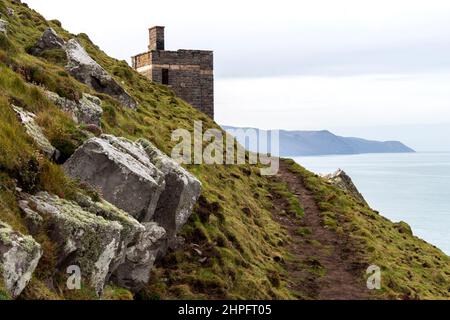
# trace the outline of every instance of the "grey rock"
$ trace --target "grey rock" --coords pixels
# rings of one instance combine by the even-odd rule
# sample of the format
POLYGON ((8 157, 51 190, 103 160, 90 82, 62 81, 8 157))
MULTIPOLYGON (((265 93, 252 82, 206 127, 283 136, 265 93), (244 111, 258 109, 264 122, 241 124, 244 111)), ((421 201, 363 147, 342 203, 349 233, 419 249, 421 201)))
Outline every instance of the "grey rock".
POLYGON ((65 47, 69 63, 66 67, 67 71, 78 80, 88 85, 98 92, 108 94, 115 98, 127 107, 134 109, 137 107, 137 103, 97 62, 93 60, 77 40, 72 39, 67 42, 65 47))
POLYGON ((5 34, 6 36, 7 32, 7 28, 8 22, 2 19, 0 19, 0 32, 5 34))
POLYGON ((57 49, 64 49, 65 43, 63 39, 59 37, 57 33, 51 28, 47 28, 49 29, 46 29, 41 37, 36 43, 30 50, 30 54, 35 55, 39 55, 46 50, 57 49))
POLYGON ((158 169, 164 173, 165 177, 166 188, 159 199, 153 220, 166 229, 168 238, 172 238, 187 221, 191 214, 194 206, 198 199, 201 193, 201 184, 199 180, 182 167, 175 161, 162 152, 147 140, 142 139, 137 142, 142 145, 150 160, 158 169))
POLYGON ((136 243, 141 236, 140 236, 145 230, 145 226, 140 223, 127 213, 102 199, 99 201, 95 202, 88 197, 82 194, 78 194, 76 198, 76 203, 86 211, 110 221, 116 221, 122 226, 120 243, 115 257, 111 263, 109 273, 111 274, 121 264, 125 262, 126 254, 127 250, 132 243, 136 243))
POLYGON ((14 16, 15 14, 15 13, 14 9, 10 8, 7 8, 7 12, 8 16, 14 16))
POLYGON ((0 221, 0 264, 1 278, 3 278, 3 282, 6 289, 10 294, 14 298, 20 295, 23 290, 30 281, 34 271, 37 266, 42 254, 41 246, 31 237, 22 235, 20 233, 13 231, 11 227, 0 221))
POLYGON ((362 194, 359 191, 353 182, 350 176, 346 174, 343 170, 339 169, 335 173, 327 175, 324 176, 324 178, 337 187, 345 191, 357 200, 362 203, 366 205, 368 205, 362 194))
POLYGON ((26 201, 20 200, 18 203, 19 207, 22 211, 25 222, 30 233, 34 235, 38 233, 42 226, 44 221, 42 217, 34 211, 29 208, 28 206, 28 202, 26 201))
POLYGON ((77 102, 61 97, 57 94, 49 91, 45 91, 46 96, 57 106, 62 110, 70 114, 72 118, 76 123, 80 123, 84 124, 93 125, 100 127, 101 123, 101 119, 103 112, 101 105, 102 103, 100 99, 94 96, 84 93, 83 92, 82 98, 77 102))
POLYGON ((159 240, 165 237, 166 233, 165 230, 156 223, 152 222, 144 223, 145 228, 145 232, 141 233, 134 246, 131 246, 127 249, 125 262, 118 267, 114 275, 117 285, 128 288, 134 291, 139 291, 149 280, 150 272, 153 267, 159 251, 159 240))
POLYGON ((150 163, 143 148, 139 145, 128 140, 105 135, 100 138, 91 138, 82 145, 63 166, 66 173, 72 178, 81 180, 100 190, 104 198, 112 204, 125 211, 141 222, 147 222, 152 219, 160 196, 165 187, 163 173, 150 163))
POLYGON ((35 212, 45 218, 48 229, 50 232, 49 236, 59 249, 57 254, 58 260, 58 268, 63 269, 72 265, 80 267, 83 280, 95 289, 98 294, 101 294, 106 280, 110 271, 111 264, 117 257, 121 243, 121 234, 123 231, 123 227, 118 221, 110 221, 100 216, 97 216, 83 209, 76 203, 64 200, 56 196, 41 192, 34 196, 28 195, 24 195, 21 203, 22 209, 26 208, 35 212))
MULTIPOLYGON (((179 242, 176 234, 187 221, 201 192, 201 184, 195 177, 173 160, 164 154, 148 141, 140 140, 136 142, 110 135, 103 135, 99 138, 91 138, 82 145, 63 166, 66 173, 74 179, 78 179, 98 189, 104 198, 112 204, 125 211, 139 221, 145 227, 144 231, 135 231, 139 228, 134 227, 124 246, 119 247, 119 258, 114 260, 111 265, 112 279, 119 285, 137 292, 149 279, 150 272, 155 261, 164 255, 169 247, 179 242), (137 236, 131 241, 133 234, 137 236)), ((76 200, 85 210, 110 220, 91 200, 76 200)))
POLYGON ((48 158, 56 160, 58 159, 60 152, 55 148, 54 148, 45 136, 41 129, 34 120, 36 116, 32 113, 26 111, 20 107, 12 105, 12 107, 16 113, 20 121, 24 126, 27 133, 34 141, 37 146, 48 158))

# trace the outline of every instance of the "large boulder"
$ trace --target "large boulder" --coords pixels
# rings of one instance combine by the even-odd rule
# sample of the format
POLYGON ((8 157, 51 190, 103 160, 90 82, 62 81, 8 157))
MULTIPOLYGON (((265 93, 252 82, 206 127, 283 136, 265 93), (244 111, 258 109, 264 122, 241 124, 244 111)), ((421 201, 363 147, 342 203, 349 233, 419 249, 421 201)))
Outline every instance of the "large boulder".
POLYGON ((84 281, 95 289, 100 294, 108 277, 112 263, 116 260, 122 241, 123 226, 119 222, 109 220, 86 211, 74 202, 64 200, 56 196, 42 192, 35 195, 23 195, 23 199, 20 203, 22 210, 32 210, 44 218, 49 236, 58 249, 57 256, 58 267, 62 270, 69 266, 74 265, 79 266, 84 281))
POLYGON ((200 196, 201 190, 201 184, 199 180, 182 167, 175 161, 163 153, 148 140, 142 139, 137 142, 142 145, 150 160, 165 176, 166 187, 159 199, 153 220, 166 229, 168 238, 172 238, 187 221, 191 214, 194 206, 200 196))
MULTIPOLYGON (((72 39, 66 42, 51 28, 47 28, 44 32, 42 36, 30 50, 31 54, 38 56, 47 50, 60 49, 64 50, 67 56, 68 63, 66 66, 66 70, 79 81, 89 86, 98 92, 110 95, 129 108, 135 109, 138 103, 125 91, 123 87, 114 80, 112 76, 91 57, 76 39, 72 39)), ((0 32, 2 27, 0 19, 0 32)), ((4 27, 6 34, 6 23, 4 27)))
POLYGON ((113 277, 118 285, 138 292, 149 280, 151 270, 160 251, 160 240, 164 238, 166 234, 165 229, 153 222, 142 223, 145 227, 145 231, 140 234, 134 245, 127 248, 125 260, 116 270, 113 277))
POLYGON ((109 221, 116 221, 122 226, 120 243, 115 257, 112 261, 110 267, 110 274, 115 271, 118 266, 125 262, 127 251, 138 243, 142 233, 146 231, 145 226, 141 224, 134 218, 124 211, 119 209, 113 205, 102 199, 95 201, 83 194, 78 194, 76 197, 76 203, 84 210, 96 216, 100 216, 109 221))
POLYGON ((41 246, 31 237, 22 235, 20 233, 13 231, 11 227, 0 221, 0 278, 3 282, 3 286, 13 298, 18 297, 30 280, 34 271, 37 266, 42 254, 41 246))
POLYGON ((324 176, 324 178, 337 187, 345 191, 358 201, 366 205, 367 205, 367 203, 363 196, 359 191, 353 182, 350 176, 344 171, 340 169, 335 172, 335 173, 327 175, 324 176))
POLYGON ((46 96, 58 107, 65 112, 69 113, 74 121, 78 123, 89 125, 94 125, 100 127, 101 123, 101 119, 103 112, 101 105, 102 103, 100 99, 94 96, 84 93, 83 94, 81 99, 77 102, 61 97, 57 94, 49 91, 45 91, 46 96))
POLYGON ((36 116, 32 113, 26 111, 22 108, 14 105, 11 106, 17 115, 19 120, 24 126, 27 133, 34 141, 37 146, 48 158, 52 159, 57 160, 60 154, 60 153, 56 148, 52 146, 48 139, 45 136, 41 128, 36 124, 35 120, 34 120, 36 116))
POLYGON ((103 135, 99 138, 91 138, 82 145, 63 166, 66 173, 73 178, 83 181, 98 189, 105 199, 133 216, 144 226, 145 230, 137 236, 133 243, 127 246, 124 260, 116 263, 117 268, 113 268, 112 279, 121 286, 134 290, 139 290, 149 280, 149 273, 155 261, 164 255, 171 244, 175 241, 177 232, 186 223, 201 192, 201 183, 192 175, 173 160, 159 150, 147 140, 140 140, 136 142, 110 135, 103 135))
POLYGON ((44 51, 48 50, 59 49, 63 49, 65 45, 65 43, 63 39, 59 37, 57 33, 51 28, 47 28, 49 29, 46 29, 41 37, 36 43, 30 50, 30 54, 38 56, 42 54, 44 51))
POLYGON ((102 293, 105 283, 111 280, 123 287, 135 291, 140 290, 148 281, 159 247, 159 241, 166 233, 164 229, 154 222, 141 224, 127 213, 101 199, 94 201, 88 196, 81 194, 77 194, 74 201, 66 201, 56 196, 42 192, 35 195, 22 194, 22 200, 18 202, 21 210, 28 213, 31 211, 44 218, 47 233, 59 250, 57 254, 58 268, 62 271, 71 264, 80 267, 84 282, 97 290, 98 295, 102 293))
POLYGON ((70 74, 78 80, 88 85, 98 92, 107 94, 115 98, 127 107, 134 109, 137 107, 137 103, 96 61, 94 61, 77 40, 71 39, 65 45, 68 61, 66 68, 70 74))
POLYGON ((104 135, 100 138, 91 138, 80 147, 64 165, 65 172, 71 177, 82 181, 100 190, 106 200, 135 217, 138 221, 147 222, 152 220, 160 196, 165 187, 164 176, 149 160, 145 152, 141 146, 128 140, 104 135))

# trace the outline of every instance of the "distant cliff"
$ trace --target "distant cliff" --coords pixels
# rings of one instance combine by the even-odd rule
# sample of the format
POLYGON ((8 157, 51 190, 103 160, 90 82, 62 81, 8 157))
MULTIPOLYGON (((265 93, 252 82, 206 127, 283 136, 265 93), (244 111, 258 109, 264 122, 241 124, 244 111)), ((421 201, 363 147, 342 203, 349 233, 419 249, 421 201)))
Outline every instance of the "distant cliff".
MULTIPOLYGON (((336 155, 363 154, 364 153, 411 153, 415 151, 402 143, 398 141, 387 141, 383 142, 367 140, 359 138, 338 136, 326 130, 320 131, 288 131, 280 130, 280 156, 284 157, 301 156, 336 155)), ((223 126, 224 129, 231 132, 236 127, 223 126)), ((240 143, 249 147, 242 138, 236 137, 240 143)), ((240 128, 245 130, 249 128, 240 128)), ((266 132, 270 134, 271 130, 266 132)), ((253 152, 258 150, 249 150, 253 152)))

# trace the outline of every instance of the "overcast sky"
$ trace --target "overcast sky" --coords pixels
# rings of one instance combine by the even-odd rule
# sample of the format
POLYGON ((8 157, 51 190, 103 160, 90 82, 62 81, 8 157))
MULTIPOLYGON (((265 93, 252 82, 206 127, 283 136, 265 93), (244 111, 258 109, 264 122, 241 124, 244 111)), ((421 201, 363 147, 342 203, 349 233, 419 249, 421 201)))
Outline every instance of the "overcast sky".
POLYGON ((291 129, 332 129, 341 134, 383 139, 402 139, 420 150, 450 150, 446 137, 437 137, 444 132, 450 135, 450 99, 450 0, 361 0, 255 1, 229 0, 225 1, 175 0, 154 1, 134 0, 123 1, 63 0, 25 0, 29 5, 39 11, 48 19, 58 18, 65 28, 74 33, 85 32, 105 51, 116 58, 127 60, 134 54, 146 51, 148 39, 147 28, 153 25, 166 25, 166 49, 211 49, 215 51, 217 121, 221 124, 291 129), (417 129, 419 125, 430 138, 424 141, 417 129))

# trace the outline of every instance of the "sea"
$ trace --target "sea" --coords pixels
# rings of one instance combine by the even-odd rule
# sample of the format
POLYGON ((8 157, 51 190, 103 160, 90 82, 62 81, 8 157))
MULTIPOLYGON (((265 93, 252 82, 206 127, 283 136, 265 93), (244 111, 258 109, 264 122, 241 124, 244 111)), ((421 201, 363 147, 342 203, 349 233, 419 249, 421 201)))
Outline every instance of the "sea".
POLYGON ((296 162, 313 172, 318 174, 331 173, 341 168, 348 173, 371 207, 394 222, 405 221, 411 226, 415 235, 436 246, 450 256, 450 152, 418 153, 388 154, 369 154, 334 156, 300 157, 293 158, 296 162))

